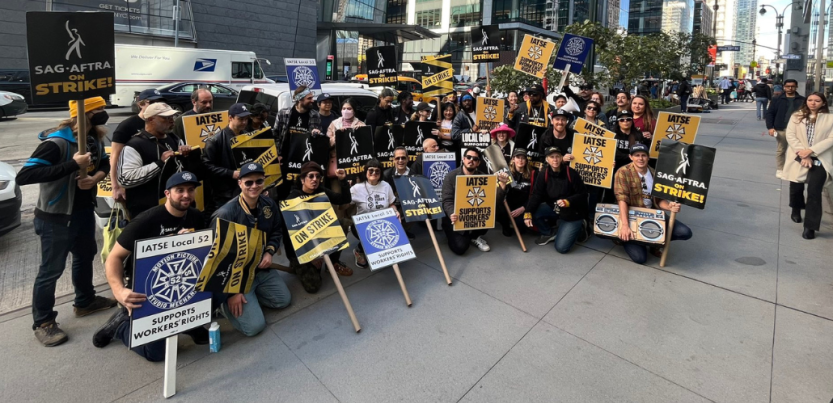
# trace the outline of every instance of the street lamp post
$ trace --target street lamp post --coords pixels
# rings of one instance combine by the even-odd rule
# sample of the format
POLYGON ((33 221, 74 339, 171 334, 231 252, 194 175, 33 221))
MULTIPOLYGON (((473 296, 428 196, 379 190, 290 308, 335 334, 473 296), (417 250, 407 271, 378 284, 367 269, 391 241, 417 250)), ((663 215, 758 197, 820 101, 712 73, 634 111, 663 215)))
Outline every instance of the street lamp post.
MULTIPOLYGON (((718 0, 715 0, 713 7, 714 13, 712 17, 713 31, 713 37, 716 41, 717 36, 716 33, 717 18, 717 14, 719 9, 718 0)), ((716 56, 715 61, 713 68, 712 84, 713 86, 716 79, 717 67, 716 56)), ((715 41, 715 46, 717 46, 716 43, 715 41)), ((715 52, 715 56, 716 54, 718 52, 715 52)))
MULTIPOLYGON (((796 10, 800 9, 802 4, 800 1, 795 1, 785 6, 781 13, 779 14, 777 9, 771 5, 761 5, 761 9, 759 10, 759 14, 763 17, 766 13, 766 7, 771 8, 776 14, 776 26, 778 30, 778 41, 776 59, 781 59, 781 48, 783 33, 784 15, 788 7, 792 6, 797 5, 796 10)), ((778 76, 780 69, 780 62, 776 62, 776 81, 778 81, 778 76)))
POLYGON ((756 57, 756 39, 752 39, 752 60, 750 63, 751 73, 752 79, 753 79, 757 78, 755 73, 757 68, 756 57))

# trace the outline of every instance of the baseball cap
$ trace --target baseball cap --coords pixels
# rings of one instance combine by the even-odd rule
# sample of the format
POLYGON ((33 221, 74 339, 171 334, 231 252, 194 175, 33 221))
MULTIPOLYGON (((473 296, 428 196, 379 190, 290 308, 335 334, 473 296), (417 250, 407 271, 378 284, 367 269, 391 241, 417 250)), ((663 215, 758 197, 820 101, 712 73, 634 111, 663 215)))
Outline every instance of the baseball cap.
POLYGON ((624 118, 626 117, 633 118, 633 115, 631 111, 628 110, 624 110, 617 113, 617 119, 620 118, 624 118))
POLYGON ((463 101, 468 100, 474 100, 474 96, 473 98, 472 95, 468 94, 464 94, 461 100, 463 101))
POLYGON ((563 109, 558 109, 553 112, 553 117, 562 116, 569 118, 571 114, 563 109))
POLYGON ((244 164, 241 168, 239 178, 242 178, 250 174, 256 173, 265 174, 264 168, 260 163, 252 163, 244 164))
POLYGON ((155 89, 148 89, 141 91, 137 99, 138 101, 149 100, 156 100, 161 99, 163 98, 159 90, 155 89))
POLYGON ((538 84, 536 84, 527 88, 524 92, 528 93, 532 94, 530 93, 536 92, 542 95, 545 93, 544 87, 538 84))
POLYGON ((141 117, 146 120, 154 116, 160 116, 167 117, 172 116, 178 113, 178 112, 165 103, 154 103, 145 108, 143 112, 141 113, 141 117))
POLYGON ((323 93, 319 95, 316 100, 317 103, 320 103, 327 100, 331 100, 332 98, 329 93, 323 93))
POLYGON ((245 103, 234 103, 229 109, 228 114, 229 116, 244 117, 251 115, 251 112, 247 109, 249 109, 245 103))
POLYGON ((649 147, 644 144, 640 143, 636 143, 630 147, 630 155, 632 155, 638 152, 644 152, 647 154, 649 151, 649 147))
POLYGON ((429 111, 433 108, 429 104, 424 102, 420 102, 416 107, 416 111, 429 111))
POLYGON ((167 180, 166 185, 166 191, 176 186, 184 184, 193 184, 197 187, 201 185, 196 175, 190 172, 186 171, 182 171, 174 174, 167 180))
POLYGON ((558 147, 548 147, 545 151, 545 155, 548 156, 553 153, 557 153, 562 155, 563 156, 564 154, 562 150, 558 147))
POLYGON ((527 152, 525 148, 515 148, 513 152, 512 151, 512 156, 513 158, 517 156, 522 156, 526 157, 527 156, 527 152))
POLYGON ((480 87, 474 87, 472 90, 473 93, 475 94, 479 94, 481 91, 480 87))

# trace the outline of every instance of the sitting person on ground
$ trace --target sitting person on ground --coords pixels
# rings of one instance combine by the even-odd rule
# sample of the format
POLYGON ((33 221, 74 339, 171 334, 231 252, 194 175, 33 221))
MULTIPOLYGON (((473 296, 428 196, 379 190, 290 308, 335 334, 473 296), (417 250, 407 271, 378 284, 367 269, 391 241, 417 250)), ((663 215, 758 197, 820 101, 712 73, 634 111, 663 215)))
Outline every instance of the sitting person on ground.
POLYGON ((536 243, 543 246, 555 239, 555 250, 563 254, 569 252, 583 231, 584 219, 587 215, 587 190, 578 172, 563 163, 564 152, 556 147, 551 147, 545 150, 547 164, 537 176, 524 216, 524 221, 527 227, 536 226, 541 234, 536 243), (557 230, 551 225, 550 221, 557 221, 557 230))
MULTIPOLYGON (((679 212, 681 204, 651 197, 651 191, 654 181, 654 171, 648 165, 649 157, 648 153, 649 147, 639 142, 631 146, 630 155, 631 163, 621 168, 615 173, 614 186, 614 193, 620 209, 620 222, 628 223, 628 207, 638 207, 668 210, 672 212, 679 212)), ((634 235, 628 225, 619 225, 619 238, 632 261, 639 264, 644 264, 647 260, 648 247, 634 240, 634 235)), ((686 240, 691 238, 692 230, 677 218, 674 225, 671 240, 686 240)), ((651 246, 650 253, 659 258, 662 253, 661 247, 651 246)))
POLYGON ((450 152, 444 148, 440 148, 440 146, 436 140, 432 138, 426 138, 423 142, 423 154, 418 155, 415 161, 410 164, 409 170, 412 175, 423 175, 423 155, 426 153, 445 153, 450 152))
MULTIPOLYGON (((394 203, 396 199, 394 192, 390 185, 381 179, 382 173, 381 163, 377 159, 372 159, 365 164, 365 173, 358 183, 352 186, 350 190, 353 203, 357 206, 357 215, 393 207, 396 212, 398 218, 399 214, 394 203)), ((353 250, 356 265, 361 268, 367 268, 368 265, 362 244, 359 242, 356 249, 353 250)), ((356 239, 360 239, 355 226, 351 226, 351 230, 356 239)))
POLYGON ((537 173, 535 169, 531 167, 528 161, 527 151, 523 148, 515 148, 513 152, 512 159, 509 164, 512 181, 507 188, 505 197, 510 209, 508 214, 505 208, 497 207, 497 212, 496 220, 501 224, 502 230, 502 234, 507 237, 512 237, 513 231, 509 219, 510 215, 515 222, 515 226, 523 232, 525 227, 523 218, 531 193, 531 186, 537 173))
POLYGON ((234 328, 249 337, 259 334, 267 325, 261 306, 276 309, 286 308, 290 303, 291 297, 289 289, 277 270, 271 269, 272 257, 279 251, 281 239, 282 217, 277 203, 267 196, 262 194, 266 177, 263 165, 256 163, 249 163, 242 166, 237 182, 241 191, 240 195, 219 208, 212 217, 212 227, 217 226, 217 218, 260 230, 264 233, 267 241, 250 290, 246 293, 228 294, 214 294, 214 305, 220 305, 220 310, 234 328))

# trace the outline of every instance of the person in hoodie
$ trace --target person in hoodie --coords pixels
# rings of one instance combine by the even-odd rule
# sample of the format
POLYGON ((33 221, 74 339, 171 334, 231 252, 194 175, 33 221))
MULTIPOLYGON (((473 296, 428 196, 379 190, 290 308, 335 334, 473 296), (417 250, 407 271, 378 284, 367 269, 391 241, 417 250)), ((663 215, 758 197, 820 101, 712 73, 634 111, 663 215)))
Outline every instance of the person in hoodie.
POLYGON ((756 112, 757 120, 759 121, 766 118, 767 109, 769 101, 772 99, 772 90, 767 84, 766 78, 761 77, 759 83, 755 85, 754 89, 753 89, 755 97, 756 103, 756 112))
POLYGON ((82 317, 116 306, 116 300, 96 295, 93 283, 93 260, 97 254, 96 225, 94 211, 98 182, 104 179, 110 168, 110 161, 104 150, 102 139, 106 132, 105 125, 108 119, 105 100, 100 97, 84 99, 86 124, 89 129, 86 135, 87 153, 81 154, 78 150, 79 120, 76 101, 70 101, 70 118, 61 122, 57 127, 38 134, 41 142, 17 175, 16 180, 20 185, 39 184, 39 195, 34 214, 34 228, 41 241, 41 260, 33 290, 32 310, 34 335, 39 342, 47 347, 56 346, 68 341, 68 335, 58 327, 57 314, 54 308, 56 283, 64 271, 68 254, 72 255, 72 282, 75 290, 74 307, 75 316, 82 317))
MULTIPOLYGON (((238 195, 240 190, 236 183, 239 177, 238 165, 232 153, 231 141, 234 137, 243 133, 252 114, 244 103, 235 103, 228 109, 229 125, 218 134, 213 136, 206 141, 205 151, 202 155, 202 162, 209 176, 205 179, 212 189, 212 206, 219 208, 238 195)), ((206 213, 213 213, 213 211, 206 211, 206 213)), ((250 157, 256 158, 257 154, 250 157)))

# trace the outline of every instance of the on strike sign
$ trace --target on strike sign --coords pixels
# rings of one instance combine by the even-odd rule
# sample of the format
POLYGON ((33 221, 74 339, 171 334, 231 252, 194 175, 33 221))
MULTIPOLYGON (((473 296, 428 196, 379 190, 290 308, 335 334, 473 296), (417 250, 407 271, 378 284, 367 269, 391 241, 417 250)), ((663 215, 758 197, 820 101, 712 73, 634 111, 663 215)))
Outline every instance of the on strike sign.
POLYGON ((33 103, 63 102, 99 96, 106 97, 115 92, 114 14, 110 12, 27 12, 26 17, 28 54, 33 103))

